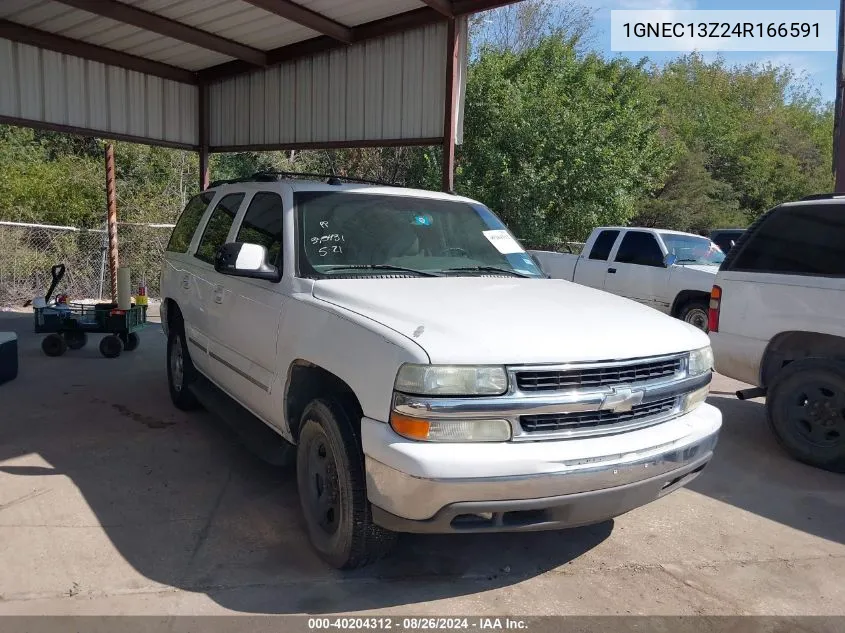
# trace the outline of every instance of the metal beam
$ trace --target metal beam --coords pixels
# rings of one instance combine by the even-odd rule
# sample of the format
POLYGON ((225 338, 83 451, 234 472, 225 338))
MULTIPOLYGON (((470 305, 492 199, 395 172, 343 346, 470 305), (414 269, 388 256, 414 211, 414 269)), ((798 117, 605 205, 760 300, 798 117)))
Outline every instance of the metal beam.
POLYGON ((192 144, 111 132, 101 129, 86 128, 29 119, 0 115, 0 124, 5 124, 70 134, 86 137, 95 137, 140 144, 164 147, 173 149, 190 150, 196 151, 198 147, 192 144))
POLYGON ((454 16, 454 12, 451 0, 421 0, 426 4, 433 9, 446 17, 450 18, 454 16))
POLYGON ((0 37, 9 40, 45 49, 127 69, 183 83, 198 84, 197 76, 193 72, 177 67, 80 41, 4 20, 0 19, 0 37))
MULTIPOLYGON (((448 18, 431 7, 424 7, 352 27, 352 42, 356 43, 417 28, 444 21, 448 18)), ((268 65, 274 65, 329 51, 346 45, 340 41, 328 36, 321 36, 267 51, 268 65)), ((197 71, 201 82, 212 82, 249 72, 254 69, 250 66, 238 61, 232 61, 197 71)), ((456 17, 518 2, 520 0, 456 0, 452 4, 456 17)))
POLYGON ((208 86, 204 84, 199 86, 198 95, 198 136, 199 146, 198 150, 199 158, 199 185, 200 191, 206 190, 209 186, 210 180, 209 157, 209 128, 210 118, 208 106, 208 86))
POLYGON ((454 175, 455 153, 457 99, 459 90, 457 85, 460 48, 459 43, 459 31, 455 19, 451 19, 448 24, 446 74, 446 85, 444 111, 444 128, 442 170, 442 190, 446 192, 454 192, 454 175))
POLYGON ((236 58, 257 66, 265 66, 267 62, 266 54, 262 51, 176 21, 114 0, 56 0, 64 4, 100 16, 128 24, 203 48, 236 58))
MULTIPOLYGON (((354 42, 360 42, 443 21, 443 16, 435 11, 427 7, 363 24, 352 28, 354 42)), ((269 65, 274 65, 325 52, 347 45, 326 35, 317 37, 267 51, 269 65)), ((201 82, 212 82, 248 72, 253 68, 239 61, 232 61, 198 71, 201 82)))
POLYGON ((426 138, 406 139, 405 138, 391 139, 363 140, 333 141, 306 143, 280 143, 219 146, 211 146, 208 150, 212 153, 240 152, 247 151, 268 151, 313 150, 355 148, 371 148, 409 146, 433 146, 442 144, 443 139, 439 137, 426 138))
POLYGON ((244 0, 248 3, 286 19, 295 22, 312 30, 347 44, 353 42, 353 32, 351 28, 289 0, 244 0))

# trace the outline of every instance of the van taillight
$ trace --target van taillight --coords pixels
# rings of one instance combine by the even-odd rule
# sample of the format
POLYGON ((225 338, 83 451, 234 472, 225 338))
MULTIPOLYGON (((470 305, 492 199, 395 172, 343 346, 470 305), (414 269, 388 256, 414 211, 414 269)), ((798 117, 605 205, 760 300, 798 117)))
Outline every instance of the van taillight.
POLYGON ((711 292, 708 315, 708 330, 711 332, 718 332, 719 324, 720 307, 722 295, 722 290, 719 286, 714 285, 711 292))

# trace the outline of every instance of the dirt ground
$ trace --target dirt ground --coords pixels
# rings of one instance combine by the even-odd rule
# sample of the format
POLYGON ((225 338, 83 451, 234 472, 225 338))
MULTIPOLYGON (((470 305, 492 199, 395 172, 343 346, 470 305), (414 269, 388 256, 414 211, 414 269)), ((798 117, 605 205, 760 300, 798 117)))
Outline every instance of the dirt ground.
POLYGON ((20 333, 20 378, 0 387, 0 614, 190 614, 335 613, 525 615, 564 614, 845 614, 845 477, 799 465, 782 453, 769 433, 761 401, 738 402, 732 395, 739 383, 717 376, 710 401, 724 412, 724 427, 714 461, 690 487, 604 524, 564 532, 457 536, 402 536, 394 555, 377 565, 348 574, 328 569, 310 550, 301 522, 292 472, 267 466, 234 441, 231 433, 206 412, 185 414, 170 406, 164 370, 164 337, 158 325, 143 331, 140 349, 110 361, 99 356, 96 336, 85 349, 54 359, 42 355, 28 315, 1 313, 0 328, 20 333))

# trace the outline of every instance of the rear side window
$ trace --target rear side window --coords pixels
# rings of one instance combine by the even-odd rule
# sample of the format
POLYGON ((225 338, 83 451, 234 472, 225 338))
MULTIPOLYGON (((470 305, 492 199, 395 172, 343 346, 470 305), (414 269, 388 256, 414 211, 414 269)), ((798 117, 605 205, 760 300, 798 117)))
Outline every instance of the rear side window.
POLYGON ((773 211, 762 222, 757 230, 748 237, 730 268, 736 270, 805 275, 820 275, 845 277, 845 211, 841 205, 802 205, 793 207, 782 207, 773 211))
POLYGON ((663 254, 655 238, 652 234, 639 231, 627 231, 624 236, 616 255, 615 261, 619 263, 626 263, 659 267, 663 266, 663 254))
POLYGON ((226 195, 218 202, 207 223, 201 240, 197 248, 196 254, 197 258, 212 264, 218 249, 224 244, 240 205, 244 197, 243 193, 226 195))
POLYGON ((187 252, 193 236, 202 217, 208 205, 211 201, 213 197, 213 192, 203 192, 190 200, 180 216, 172 233, 168 244, 166 250, 170 252, 183 253, 187 252))
POLYGON ((281 270, 281 259, 283 231, 283 204, 282 199, 278 194, 269 192, 260 192, 255 194, 250 203, 237 235, 236 241, 263 245, 268 250, 268 262, 277 265, 281 270))
POLYGON ((606 230, 599 233, 589 255, 589 259, 594 260, 601 260, 606 261, 618 236, 619 232, 618 230, 606 230))

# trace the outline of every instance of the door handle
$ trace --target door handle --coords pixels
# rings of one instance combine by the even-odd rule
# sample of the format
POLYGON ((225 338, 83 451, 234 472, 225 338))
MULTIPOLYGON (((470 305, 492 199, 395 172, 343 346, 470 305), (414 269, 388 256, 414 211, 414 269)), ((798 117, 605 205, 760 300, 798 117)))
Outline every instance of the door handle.
POLYGON ((614 274, 617 272, 616 269, 617 268, 608 268, 607 271, 610 274, 614 274))
POLYGON ((214 287, 214 301, 218 304, 222 304, 224 296, 224 291, 223 287, 218 285, 214 287))
POLYGON ((185 290, 190 288, 190 276, 189 274, 185 274, 182 279, 182 286, 185 290))

